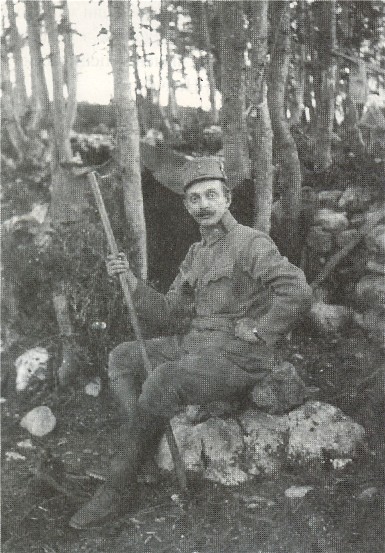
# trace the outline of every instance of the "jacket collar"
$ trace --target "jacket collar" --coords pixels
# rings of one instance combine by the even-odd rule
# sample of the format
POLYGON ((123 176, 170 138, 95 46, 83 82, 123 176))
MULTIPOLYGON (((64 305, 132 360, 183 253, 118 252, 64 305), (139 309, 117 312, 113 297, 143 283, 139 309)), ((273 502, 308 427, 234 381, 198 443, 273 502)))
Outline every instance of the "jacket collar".
POLYGON ((210 245, 214 243, 224 236, 229 232, 236 226, 237 222, 230 212, 226 211, 219 222, 216 225, 208 227, 201 226, 200 230, 202 238, 202 242, 206 245, 210 245))

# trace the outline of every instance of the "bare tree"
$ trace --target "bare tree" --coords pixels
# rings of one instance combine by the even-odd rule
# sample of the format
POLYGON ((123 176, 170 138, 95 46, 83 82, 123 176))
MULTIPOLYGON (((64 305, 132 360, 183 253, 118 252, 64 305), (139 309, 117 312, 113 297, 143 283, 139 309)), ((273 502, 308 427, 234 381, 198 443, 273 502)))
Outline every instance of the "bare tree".
POLYGON ((63 13, 61 25, 61 29, 64 43, 64 81, 66 85, 67 91, 66 120, 66 132, 69 134, 73 126, 75 120, 77 109, 77 74, 76 59, 73 47, 71 23, 69 17, 68 3, 67 0, 63 0, 62 5, 63 13))
POLYGON ((134 246, 133 251, 135 257, 134 262, 136 266, 138 275, 142 278, 147 278, 147 255, 146 232, 141 181, 139 141, 139 127, 135 97, 133 78, 130 69, 129 33, 131 16, 130 2, 122 2, 118 0, 109 0, 109 7, 111 34, 111 61, 113 69, 114 83, 114 99, 117 125, 116 132, 116 160, 120 168, 123 188, 125 211, 134 246))
POLYGON ((332 139, 335 108, 335 98, 337 71, 337 65, 333 53, 336 47, 336 5, 335 0, 322 1, 317 0, 314 5, 315 16, 318 29, 318 42, 317 46, 318 52, 319 74, 319 92, 317 95, 317 104, 316 108, 317 118, 317 139, 314 168, 318 172, 326 171, 332 165, 332 139))
POLYGON ((254 227, 269 234, 270 230, 272 199, 273 171, 272 154, 272 130, 267 98, 267 89, 266 76, 268 48, 268 0, 261 0, 251 4, 252 13, 251 24, 251 61, 250 84, 248 88, 249 96, 248 108, 249 120, 249 128, 251 132, 252 140, 250 156, 252 176, 255 188, 255 198, 254 227))
POLYGON ((214 124, 218 124, 219 118, 218 108, 217 110, 215 95, 216 97, 216 84, 214 70, 214 57, 213 57, 211 40, 209 28, 209 13, 207 0, 201 3, 201 13, 202 29, 205 43, 206 55, 205 62, 208 81, 209 85, 210 101, 212 115, 214 124))
POLYGON ((285 101, 285 95, 291 52, 290 3, 284 0, 278 0, 272 3, 273 11, 272 27, 274 31, 274 41, 271 59, 270 80, 269 84, 268 97, 271 118, 280 172, 280 178, 282 191, 283 217, 282 226, 285 230, 285 240, 281 246, 281 250, 293 260, 298 260, 298 223, 300 211, 302 177, 296 144, 290 132, 289 123, 286 116, 285 101))
POLYGON ((221 120, 223 135, 223 142, 226 171, 231 187, 250 177, 250 166, 247 135, 246 112, 245 60, 244 56, 246 43, 243 22, 242 2, 218 2, 221 25, 221 35, 220 42, 221 66, 222 115, 221 120))
POLYGON ((15 81, 15 99, 14 104, 18 117, 22 116, 25 112, 27 108, 27 97, 24 71, 22 55, 22 41, 18 30, 14 5, 13 0, 6 0, 7 10, 10 28, 10 49, 12 53, 14 63, 15 81))
POLYGON ((38 128, 42 119, 47 113, 49 109, 49 98, 44 69, 43 59, 41 49, 40 16, 40 3, 35 1, 25 0, 25 16, 27 25, 28 37, 28 42, 31 64, 31 100, 30 105, 32 113, 30 128, 34 129, 38 128))

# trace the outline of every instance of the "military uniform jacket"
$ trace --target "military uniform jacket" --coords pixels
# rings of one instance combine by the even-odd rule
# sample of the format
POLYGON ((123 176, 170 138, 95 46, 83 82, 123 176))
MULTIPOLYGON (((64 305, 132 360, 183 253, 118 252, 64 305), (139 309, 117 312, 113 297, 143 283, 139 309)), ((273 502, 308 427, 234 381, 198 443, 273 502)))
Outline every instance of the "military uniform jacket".
POLYGON ((238 223, 230 213, 226 212, 218 225, 209 229, 201 228, 202 240, 191 246, 168 293, 164 295, 139 280, 134 297, 140 318, 157 324, 160 333, 170 333, 170 328, 177 329, 176 334, 183 334, 182 343, 187 351, 195 351, 204 348, 213 348, 237 351, 239 355, 247 355, 256 346, 236 337, 234 331, 237 321, 246 317, 253 320, 258 337, 270 349, 287 333, 310 306, 311 292, 302 271, 282 256, 268 235, 238 223))

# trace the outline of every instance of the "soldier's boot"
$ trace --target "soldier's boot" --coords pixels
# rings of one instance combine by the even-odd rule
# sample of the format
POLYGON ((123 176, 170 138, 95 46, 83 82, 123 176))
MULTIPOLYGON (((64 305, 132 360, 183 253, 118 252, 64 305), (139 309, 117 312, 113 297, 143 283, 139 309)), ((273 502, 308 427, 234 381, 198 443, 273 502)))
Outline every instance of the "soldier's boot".
POLYGON ((69 523, 72 528, 83 529, 98 527, 129 510, 132 505, 135 494, 133 492, 137 477, 138 470, 145 458, 152 453, 156 447, 163 432, 166 420, 141 412, 138 407, 135 417, 130 422, 125 424, 122 429, 122 439, 119 450, 112 464, 111 473, 104 484, 99 488, 91 500, 83 506, 74 514, 69 523))

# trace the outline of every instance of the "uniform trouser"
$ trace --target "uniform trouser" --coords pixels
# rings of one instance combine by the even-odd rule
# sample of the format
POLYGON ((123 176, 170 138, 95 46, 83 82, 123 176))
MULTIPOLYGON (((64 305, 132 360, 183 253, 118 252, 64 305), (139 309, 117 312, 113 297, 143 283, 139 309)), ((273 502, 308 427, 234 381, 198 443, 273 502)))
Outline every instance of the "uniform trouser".
POLYGON ((197 353, 188 352, 182 348, 178 337, 167 337, 146 340, 145 345, 153 370, 149 376, 146 373, 138 342, 122 343, 111 352, 109 360, 109 375, 111 389, 119 401, 126 419, 122 429, 122 437, 119 452, 113 464, 112 474, 107 482, 118 488, 134 478, 138 468, 144 457, 154 451, 164 430, 165 425, 183 406, 191 404, 203 404, 221 400, 231 400, 241 397, 256 381, 256 377, 233 362, 222 349, 213 347, 200 349, 197 353))

